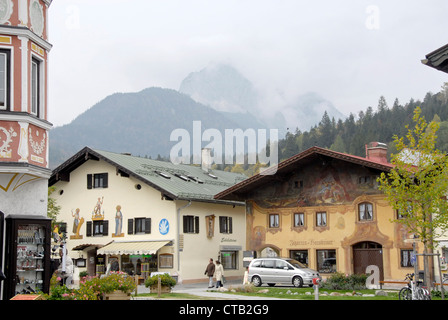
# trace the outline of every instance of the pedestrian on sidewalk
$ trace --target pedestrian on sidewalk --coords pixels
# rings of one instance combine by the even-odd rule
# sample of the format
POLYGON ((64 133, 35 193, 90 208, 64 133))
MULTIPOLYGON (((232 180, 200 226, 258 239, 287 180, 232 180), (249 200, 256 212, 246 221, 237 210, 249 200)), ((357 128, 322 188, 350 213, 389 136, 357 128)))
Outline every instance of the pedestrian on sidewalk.
POLYGON ((210 258, 209 263, 207 266, 204 274, 208 276, 209 278, 209 284, 208 288, 212 288, 213 286, 213 278, 215 271, 215 265, 212 258, 210 258))
POLYGON ((223 267, 219 260, 216 260, 215 277, 217 282, 216 283, 216 288, 223 287, 224 276, 224 272, 223 267))

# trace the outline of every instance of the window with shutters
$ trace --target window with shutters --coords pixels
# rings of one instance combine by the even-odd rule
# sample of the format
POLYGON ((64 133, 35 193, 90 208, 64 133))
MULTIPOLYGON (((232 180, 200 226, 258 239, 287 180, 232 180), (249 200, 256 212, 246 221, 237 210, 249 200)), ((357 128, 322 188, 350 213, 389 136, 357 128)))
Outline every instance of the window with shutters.
POLYGON ((199 217, 197 216, 183 216, 183 232, 185 233, 189 233, 198 234, 199 232, 199 217))
POLYGON ((86 226, 87 230, 86 231, 86 236, 107 236, 108 234, 108 221, 106 220, 103 220, 99 221, 87 221, 86 226))
POLYGON ((233 232, 233 228, 232 217, 222 216, 220 216, 219 219, 219 225, 220 233, 230 234, 233 232))
POLYGON ((104 188, 108 188, 108 173, 100 173, 98 174, 88 174, 87 177, 87 189, 104 188))
POLYGON ((137 234, 135 235, 142 234, 150 234, 151 232, 151 218, 145 217, 147 218, 140 218, 128 219, 128 234, 137 234))

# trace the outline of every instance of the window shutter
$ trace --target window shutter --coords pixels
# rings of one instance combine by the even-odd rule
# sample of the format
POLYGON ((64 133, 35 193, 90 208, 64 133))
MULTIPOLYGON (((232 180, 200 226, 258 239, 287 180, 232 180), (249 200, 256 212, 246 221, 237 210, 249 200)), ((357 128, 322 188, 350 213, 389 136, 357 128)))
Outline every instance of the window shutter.
POLYGON ((92 184, 93 178, 92 174, 88 174, 87 177, 87 189, 92 189, 92 184))
POLYGON ((103 176, 103 188, 108 188, 108 173, 104 173, 103 176))
POLYGON ((133 233, 134 235, 134 219, 128 219, 128 234, 132 235, 133 233))
POLYGON ((150 234, 151 232, 151 218, 145 218, 145 234, 150 234))
POLYGON ((87 221, 86 226, 86 236, 88 237, 92 236, 92 221, 87 221))
POLYGON ((188 233, 188 226, 187 228, 188 222, 188 218, 187 216, 183 216, 183 231, 184 233, 188 233))
POLYGON ((199 233, 199 217, 195 216, 197 217, 194 217, 194 222, 195 224, 194 229, 194 233, 199 233))
POLYGON ((107 236, 108 234, 108 222, 109 221, 105 220, 103 222, 103 236, 107 236))
POLYGON ((221 217, 220 215, 219 220, 219 225, 220 233, 225 233, 225 217, 221 217))
POLYGON ((233 232, 233 226, 232 217, 229 217, 228 220, 228 233, 232 234, 233 232))

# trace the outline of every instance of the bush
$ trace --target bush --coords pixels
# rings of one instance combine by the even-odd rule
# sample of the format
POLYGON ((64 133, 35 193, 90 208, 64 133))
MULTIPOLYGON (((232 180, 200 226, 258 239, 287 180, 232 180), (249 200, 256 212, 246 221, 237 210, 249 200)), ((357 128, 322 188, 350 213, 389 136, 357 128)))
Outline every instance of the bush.
POLYGON ((368 276, 364 274, 359 275, 359 274, 346 275, 342 273, 338 272, 330 276, 326 281, 322 281, 319 286, 321 289, 334 290, 359 290, 366 289, 366 281, 368 276))
POLYGON ((78 289, 72 289, 68 288, 64 285, 60 285, 59 278, 53 276, 50 282, 50 293, 44 295, 45 299, 50 300, 98 300, 105 293, 109 293, 115 291, 122 291, 126 293, 134 291, 136 286, 134 278, 122 272, 112 272, 111 274, 102 278, 96 277, 84 277, 82 278, 78 289))
POLYGON ((167 286, 171 288, 175 286, 176 284, 176 280, 168 274, 166 273, 159 275, 155 275, 146 279, 145 281, 145 285, 146 287, 157 286, 159 277, 160 277, 162 286, 167 286))

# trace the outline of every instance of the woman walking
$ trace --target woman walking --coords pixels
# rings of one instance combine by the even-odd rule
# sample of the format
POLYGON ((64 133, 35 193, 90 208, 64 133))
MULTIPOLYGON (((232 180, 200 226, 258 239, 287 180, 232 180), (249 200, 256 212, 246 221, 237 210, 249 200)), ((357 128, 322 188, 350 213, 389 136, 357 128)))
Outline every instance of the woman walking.
POLYGON ((215 278, 217 282, 216 283, 216 288, 223 287, 224 272, 222 264, 221 265, 220 261, 216 260, 215 274, 215 278))

